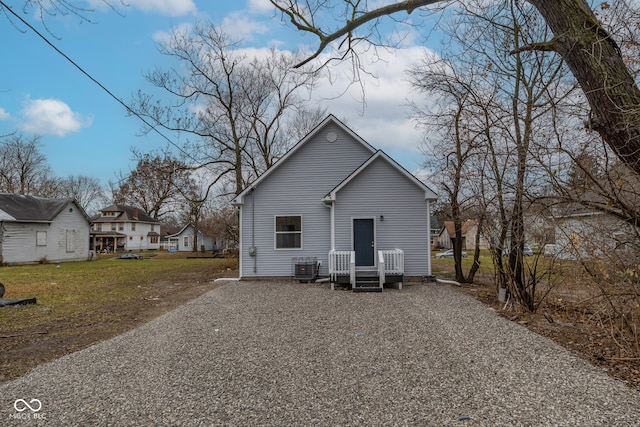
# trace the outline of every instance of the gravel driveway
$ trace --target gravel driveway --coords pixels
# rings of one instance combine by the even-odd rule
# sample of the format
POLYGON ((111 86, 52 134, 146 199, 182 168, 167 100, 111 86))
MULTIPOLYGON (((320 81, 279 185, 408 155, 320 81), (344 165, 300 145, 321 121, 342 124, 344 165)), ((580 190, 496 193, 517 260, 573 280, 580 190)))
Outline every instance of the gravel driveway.
POLYGON ((631 426, 640 423, 640 394, 615 380, 546 339, 500 317, 480 303, 448 286, 418 284, 379 293, 332 292, 327 284, 231 282, 133 331, 40 367, 20 379, 0 385, 0 425, 99 426, 147 425, 304 426, 310 425, 417 426, 631 426))

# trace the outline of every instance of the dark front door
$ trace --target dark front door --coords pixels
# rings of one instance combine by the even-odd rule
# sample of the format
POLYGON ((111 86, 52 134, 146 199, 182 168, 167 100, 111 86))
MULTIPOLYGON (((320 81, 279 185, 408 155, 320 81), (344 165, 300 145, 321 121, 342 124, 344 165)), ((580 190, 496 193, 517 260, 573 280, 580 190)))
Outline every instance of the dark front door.
POLYGON ((355 260, 356 266, 375 266, 375 257, 374 220, 370 218, 368 219, 353 219, 353 237, 355 256, 355 260))

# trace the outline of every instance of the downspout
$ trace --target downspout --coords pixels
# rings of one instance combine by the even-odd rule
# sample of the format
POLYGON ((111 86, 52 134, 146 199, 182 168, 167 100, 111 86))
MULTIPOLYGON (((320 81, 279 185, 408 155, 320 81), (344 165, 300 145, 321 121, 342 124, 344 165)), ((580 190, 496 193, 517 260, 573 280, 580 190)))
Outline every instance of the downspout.
MULTIPOLYGON (((238 226, 239 232, 238 240, 239 250, 239 278, 242 278, 243 274, 243 269, 244 263, 243 261, 244 257, 242 256, 244 248, 243 239, 244 233, 242 223, 243 225, 244 213, 244 204, 237 204, 238 214, 238 222, 239 228, 238 226)), ((217 245, 217 240, 216 243, 217 245)))
POLYGON ((254 193, 255 187, 252 187, 250 192, 252 201, 252 231, 251 235, 252 237, 252 241, 250 249, 250 255, 252 252, 253 260, 253 271, 254 275, 257 274, 257 255, 255 245, 255 197, 254 193))
POLYGON ((431 200, 427 199, 427 232, 428 236, 427 240, 428 244, 427 270, 427 275, 430 276, 432 275, 432 271, 431 264, 432 266, 431 255, 432 246, 431 241, 431 223, 430 219, 431 215, 430 206, 430 201, 431 200))
POLYGON ((330 205, 330 229, 331 237, 330 235, 331 245, 331 250, 334 251, 335 249, 335 201, 332 201, 330 205))

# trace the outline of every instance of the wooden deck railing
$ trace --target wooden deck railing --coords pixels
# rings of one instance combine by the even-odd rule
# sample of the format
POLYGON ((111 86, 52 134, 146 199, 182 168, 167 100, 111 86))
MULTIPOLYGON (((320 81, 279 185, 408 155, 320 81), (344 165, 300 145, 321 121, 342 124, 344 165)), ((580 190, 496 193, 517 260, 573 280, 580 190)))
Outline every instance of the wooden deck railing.
POLYGON ((355 272, 355 251, 337 251, 333 250, 329 252, 329 274, 332 288, 333 290, 334 284, 337 280, 337 276, 343 276, 348 275, 350 279, 349 281, 352 286, 355 286, 356 273, 355 272))
MULTIPOLYGON (((378 266, 379 278, 381 286, 386 282, 386 276, 404 276, 404 251, 400 249, 394 249, 392 250, 382 250, 378 251, 378 266)), ((399 282, 400 290, 402 287, 402 282, 399 282)))
MULTIPOLYGON (((402 288, 402 278, 404 274, 404 251, 400 249, 395 249, 391 250, 382 250, 378 251, 378 265, 377 269, 379 285, 381 289, 392 275, 395 282, 400 277, 399 285, 400 289, 402 288)), ((356 286, 355 251, 337 251, 333 250, 329 252, 329 278, 331 282, 332 289, 334 289, 334 283, 338 282, 338 276, 348 276, 352 287, 356 286)))

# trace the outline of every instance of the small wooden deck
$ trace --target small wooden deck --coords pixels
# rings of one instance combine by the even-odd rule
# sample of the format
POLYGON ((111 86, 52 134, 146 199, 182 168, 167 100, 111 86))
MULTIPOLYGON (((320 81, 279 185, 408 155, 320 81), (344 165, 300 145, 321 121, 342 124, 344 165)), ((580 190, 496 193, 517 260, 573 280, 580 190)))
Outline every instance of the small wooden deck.
POLYGON ((357 269, 355 265, 355 251, 331 251, 329 254, 329 272, 332 290, 335 284, 349 285, 354 292, 382 292, 385 284, 394 283, 398 283, 401 290, 404 276, 404 252, 398 248, 393 250, 384 250, 378 251, 378 266, 374 269, 357 269))

